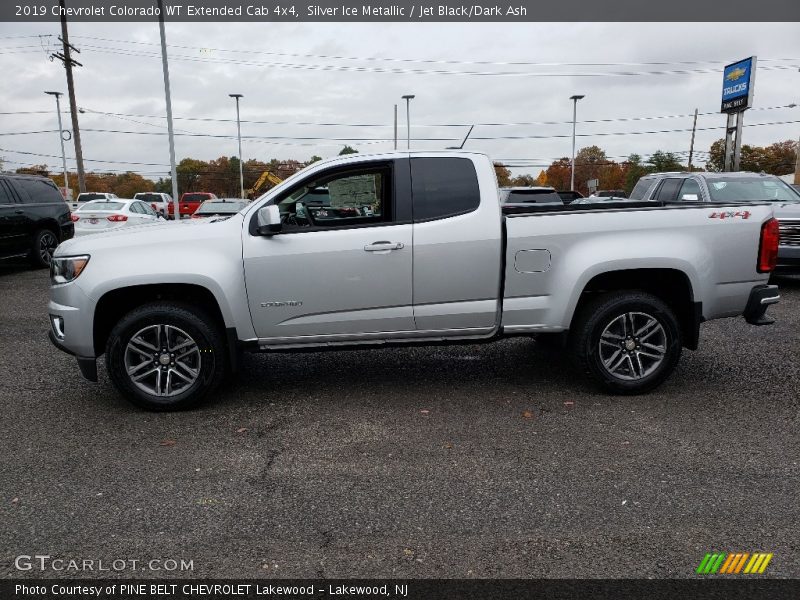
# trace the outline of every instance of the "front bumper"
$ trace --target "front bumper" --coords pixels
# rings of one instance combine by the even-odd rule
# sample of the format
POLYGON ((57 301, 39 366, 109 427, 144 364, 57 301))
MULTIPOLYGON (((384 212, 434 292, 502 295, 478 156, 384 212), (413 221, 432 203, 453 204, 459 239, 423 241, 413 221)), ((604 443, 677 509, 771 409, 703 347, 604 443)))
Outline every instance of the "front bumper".
POLYGON ((96 358, 77 356, 69 349, 60 343, 56 333, 51 329, 49 332, 49 339, 55 347, 67 353, 75 356, 82 376, 89 381, 94 382, 98 382, 96 358))
POLYGON ((753 288, 751 292, 745 309, 743 315, 748 323, 754 325, 771 325, 775 320, 766 316, 766 312, 769 306, 780 301, 780 296, 778 292, 778 286, 774 285, 761 285, 753 288))

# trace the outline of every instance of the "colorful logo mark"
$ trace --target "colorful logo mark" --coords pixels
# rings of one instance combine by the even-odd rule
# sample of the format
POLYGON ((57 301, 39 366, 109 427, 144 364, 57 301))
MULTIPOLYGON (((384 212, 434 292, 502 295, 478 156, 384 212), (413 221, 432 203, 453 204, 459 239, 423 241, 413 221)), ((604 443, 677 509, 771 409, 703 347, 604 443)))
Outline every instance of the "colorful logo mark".
POLYGON ((726 80, 731 81, 735 81, 737 80, 746 74, 746 70, 740 67, 732 70, 726 75, 726 80))
POLYGON ((695 571, 698 574, 763 574, 773 556, 773 553, 745 553, 707 553, 695 571))

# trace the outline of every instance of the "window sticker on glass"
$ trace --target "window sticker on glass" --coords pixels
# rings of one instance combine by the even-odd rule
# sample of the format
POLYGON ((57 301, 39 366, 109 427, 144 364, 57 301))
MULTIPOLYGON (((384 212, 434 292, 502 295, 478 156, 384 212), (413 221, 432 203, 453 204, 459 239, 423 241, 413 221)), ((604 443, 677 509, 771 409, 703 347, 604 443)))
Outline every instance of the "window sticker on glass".
POLYGON ((328 185, 328 190, 330 197, 330 205, 337 208, 346 207, 359 208, 374 205, 378 203, 377 182, 378 176, 371 174, 369 175, 354 176, 332 181, 328 185))

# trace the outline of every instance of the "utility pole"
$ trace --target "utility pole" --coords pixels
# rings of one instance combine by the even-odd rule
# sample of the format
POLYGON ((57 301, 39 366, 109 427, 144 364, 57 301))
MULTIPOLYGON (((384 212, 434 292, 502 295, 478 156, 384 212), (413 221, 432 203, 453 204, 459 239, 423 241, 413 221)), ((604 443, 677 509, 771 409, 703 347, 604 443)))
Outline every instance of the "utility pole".
POLYGON ((800 185, 800 138, 798 138, 798 142, 796 150, 796 162, 795 169, 794 182, 796 185, 800 185))
POLYGON ((158 0, 159 18, 159 25, 162 59, 162 65, 165 93, 169 148, 171 173, 173 216, 176 223, 180 222, 178 187, 175 153, 172 111, 169 73, 166 43, 163 0, 158 0))
POLYGON ((63 52, 53 53, 49 58, 61 60, 66 70, 67 83, 72 125, 78 176, 78 182, 79 192, 86 192, 81 140, 80 134, 72 68, 74 66, 82 67, 83 65, 71 58, 71 52, 81 53, 80 51, 69 43, 66 14, 65 0, 59 0, 61 27, 62 34, 60 40, 63 46, 63 52))
POLYGON ((397 146, 398 144, 397 140, 398 136, 398 107, 396 103, 394 106, 394 150, 397 150, 397 146))
POLYGON ((66 201, 71 199, 70 195, 66 162, 65 153, 62 120, 60 109, 60 96, 64 94, 60 92, 54 91, 46 91, 44 93, 55 97, 56 101, 60 141, 61 147, 64 182, 64 195, 66 201))
POLYGON ((695 137, 696 127, 698 114, 698 110, 696 107, 694 114, 694 118, 690 146, 688 161, 688 171, 692 171, 693 148, 694 150, 695 137))

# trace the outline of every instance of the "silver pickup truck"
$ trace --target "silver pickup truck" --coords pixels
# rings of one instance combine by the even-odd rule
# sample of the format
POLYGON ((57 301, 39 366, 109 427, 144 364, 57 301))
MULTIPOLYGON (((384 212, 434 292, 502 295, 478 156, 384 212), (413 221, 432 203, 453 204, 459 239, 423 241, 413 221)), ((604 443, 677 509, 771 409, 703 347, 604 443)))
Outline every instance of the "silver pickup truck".
POLYGON ((770 204, 728 205, 633 203, 531 207, 529 211, 503 215, 493 164, 485 155, 466 152, 396 152, 377 155, 350 155, 312 164, 231 217, 152 225, 65 242, 57 248, 51 267, 50 338, 56 346, 76 356, 83 376, 97 382, 96 358, 104 353, 108 376, 119 391, 138 406, 154 410, 188 408, 210 395, 227 374, 236 372, 242 351, 295 351, 301 349, 334 349, 355 345, 474 343, 513 335, 562 334, 579 366, 607 391, 626 394, 646 392, 663 382, 676 366, 683 347, 697 348, 700 324, 705 320, 743 315, 752 325, 768 324, 767 306, 778 301, 777 287, 766 285, 777 254, 778 228, 770 204))

